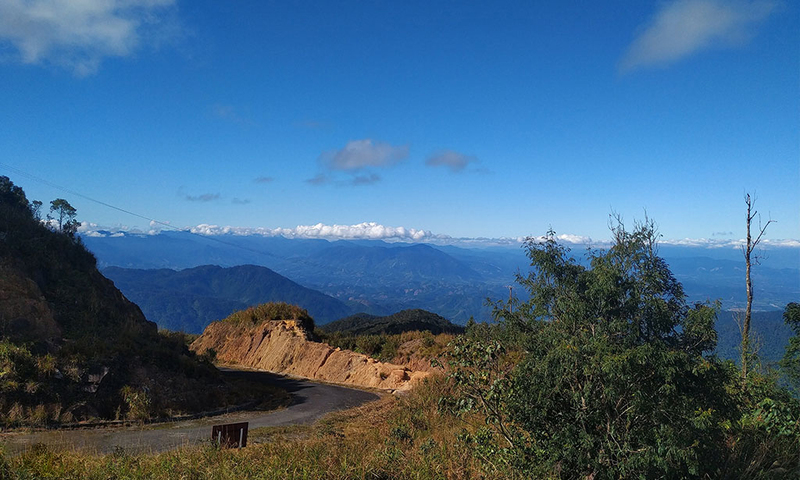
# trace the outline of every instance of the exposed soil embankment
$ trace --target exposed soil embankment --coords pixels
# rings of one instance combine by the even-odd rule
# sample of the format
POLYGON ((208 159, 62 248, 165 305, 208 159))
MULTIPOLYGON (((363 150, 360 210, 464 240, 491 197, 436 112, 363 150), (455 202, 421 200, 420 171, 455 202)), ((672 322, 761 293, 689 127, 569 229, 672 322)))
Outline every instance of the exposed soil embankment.
POLYGON ((274 320, 256 324, 225 322, 212 322, 200 337, 192 343, 191 349, 201 354, 210 349, 215 350, 217 360, 224 364, 237 365, 335 383, 383 389, 406 390, 429 373, 413 371, 404 366, 380 362, 365 355, 332 347, 326 344, 312 341, 306 329, 293 320, 274 320))

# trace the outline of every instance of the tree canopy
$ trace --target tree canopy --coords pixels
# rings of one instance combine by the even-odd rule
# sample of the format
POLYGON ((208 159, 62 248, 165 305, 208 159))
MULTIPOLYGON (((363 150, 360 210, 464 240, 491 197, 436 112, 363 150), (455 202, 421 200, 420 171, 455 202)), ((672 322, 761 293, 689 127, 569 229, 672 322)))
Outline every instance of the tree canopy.
POLYGON ((65 199, 58 198, 50 202, 50 214, 48 214, 48 220, 52 220, 56 222, 58 230, 72 237, 76 232, 81 223, 75 220, 77 213, 76 209, 65 199))
POLYGON ((796 405, 769 379, 755 375, 752 381, 760 384, 743 393, 734 364, 709 356, 717 343, 714 327, 717 305, 705 304, 687 305, 682 287, 658 253, 656 228, 647 220, 630 231, 619 221, 612 228, 614 242, 608 250, 587 252, 588 265, 577 261, 566 247, 559 244, 552 230, 543 240, 529 239, 524 246, 531 263, 531 273, 518 276, 518 282, 528 291, 529 301, 512 300, 496 304, 497 327, 475 326, 455 346, 450 361, 453 381, 461 387, 462 397, 455 402, 461 411, 477 410, 486 415, 488 427, 472 436, 477 450, 497 468, 508 467, 535 476, 560 475, 564 478, 726 478, 745 465, 761 467, 795 460, 799 437, 797 425, 782 449, 760 443, 764 419, 756 414, 764 397, 781 404, 782 423, 797 414, 796 405), (754 452, 734 449, 744 444, 764 454, 757 462, 747 456, 754 452))

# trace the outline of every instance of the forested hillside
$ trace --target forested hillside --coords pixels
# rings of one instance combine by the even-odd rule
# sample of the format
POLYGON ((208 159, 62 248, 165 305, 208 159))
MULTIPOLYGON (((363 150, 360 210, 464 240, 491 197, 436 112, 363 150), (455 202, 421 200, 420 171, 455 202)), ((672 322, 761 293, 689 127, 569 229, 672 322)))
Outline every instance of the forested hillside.
POLYGON ((201 333, 209 323, 222 319, 236 311, 266 302, 287 302, 307 309, 317 322, 324 323, 349 315, 354 311, 342 302, 320 292, 302 286, 265 267, 248 265, 226 268, 209 265, 177 271, 169 269, 146 270, 124 269, 110 266, 102 272, 113 280, 117 287, 141 307, 146 317, 163 328, 190 333, 201 333))
MULTIPOLYGON (((763 312, 752 312, 752 327, 755 338, 755 346, 759 360, 765 365, 773 365, 780 360, 793 333, 790 327, 784 323, 783 311, 775 310, 763 312)), ((718 336, 718 340, 716 352, 720 358, 733 360, 738 362, 740 358, 741 331, 738 323, 743 317, 743 312, 722 311, 718 313, 718 317, 715 325, 718 336)))
POLYGON ((413 331, 428 331, 435 335, 442 333, 463 333, 464 328, 454 324, 443 317, 434 313, 419 309, 403 310, 388 316, 377 316, 366 314, 356 314, 319 327, 325 331, 331 333, 336 332, 348 335, 367 335, 396 334, 413 331))

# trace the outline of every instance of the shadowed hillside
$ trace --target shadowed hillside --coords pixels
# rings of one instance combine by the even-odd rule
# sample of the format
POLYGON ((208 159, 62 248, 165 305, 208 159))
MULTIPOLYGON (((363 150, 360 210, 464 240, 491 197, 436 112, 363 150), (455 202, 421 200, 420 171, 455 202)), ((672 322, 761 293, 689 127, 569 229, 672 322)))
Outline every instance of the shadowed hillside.
POLYGON ((139 419, 210 409, 236 400, 233 389, 221 380, 215 368, 189 351, 182 335, 158 333, 155 323, 147 321, 139 308, 127 299, 96 268, 95 259, 69 229, 48 228, 40 221, 23 191, 6 177, 0 177, 0 425, 43 424, 94 419, 132 418, 139 419))

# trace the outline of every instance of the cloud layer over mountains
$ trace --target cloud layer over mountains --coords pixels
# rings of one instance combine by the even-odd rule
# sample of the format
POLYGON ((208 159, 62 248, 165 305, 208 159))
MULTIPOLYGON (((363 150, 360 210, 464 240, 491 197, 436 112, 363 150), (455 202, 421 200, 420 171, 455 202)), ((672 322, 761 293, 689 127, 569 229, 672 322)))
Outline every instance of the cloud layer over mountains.
MULTIPOLYGON (((227 235, 246 236, 255 235, 260 236, 311 239, 344 240, 376 240, 441 244, 454 244, 466 246, 519 245, 525 241, 526 237, 499 237, 495 238, 479 237, 474 238, 449 236, 421 229, 385 226, 375 222, 364 222, 352 225, 328 225, 320 223, 313 225, 299 225, 293 228, 240 227, 203 224, 176 230, 188 231, 195 234, 210 236, 227 235)), ((95 237, 116 236, 127 233, 154 235, 160 233, 166 224, 151 222, 150 229, 146 231, 125 226, 109 227, 101 227, 95 224, 84 222, 78 230, 82 235, 95 237)), ((715 248, 738 248, 746 241, 742 239, 699 238, 685 238, 660 240, 661 245, 715 248)), ((557 239, 563 243, 573 245, 586 245, 596 247, 604 247, 609 244, 609 240, 596 240, 586 236, 570 234, 558 234, 557 239)), ((762 239, 762 247, 787 247, 800 248, 800 240, 792 239, 762 239)), ((538 236, 535 240, 543 240, 544 236, 538 236)))

